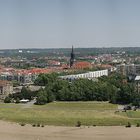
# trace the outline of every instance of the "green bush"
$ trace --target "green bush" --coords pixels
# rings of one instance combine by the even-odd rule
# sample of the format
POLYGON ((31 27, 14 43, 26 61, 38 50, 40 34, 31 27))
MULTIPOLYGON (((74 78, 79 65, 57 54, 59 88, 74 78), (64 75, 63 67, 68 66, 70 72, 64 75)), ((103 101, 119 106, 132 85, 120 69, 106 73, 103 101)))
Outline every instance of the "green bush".
POLYGON ((17 98, 15 103, 20 103, 20 99, 18 98, 17 98))
POLYGON ((6 97, 4 100, 4 103, 11 103, 11 99, 12 100, 10 97, 6 97))
POLYGON ((40 124, 38 122, 37 127, 40 127, 40 124))
POLYGON ((80 127, 81 126, 81 122, 79 121, 78 122, 77 120, 76 127, 80 127))
POLYGON ((36 124, 32 124, 33 127, 36 127, 36 124))
POLYGON ((40 91, 35 103, 37 105, 43 105, 47 103, 48 101, 48 100, 44 92, 42 91, 40 91))
POLYGON ((43 123, 41 126, 42 127, 44 127, 43 123))
POLYGON ((19 124, 22 126, 23 126, 27 125, 24 123, 19 124))
POLYGON ((138 123, 137 122, 136 127, 140 127, 140 124, 138 123))
POLYGON ((128 127, 126 128, 131 127, 131 123, 129 121, 125 127, 128 127))

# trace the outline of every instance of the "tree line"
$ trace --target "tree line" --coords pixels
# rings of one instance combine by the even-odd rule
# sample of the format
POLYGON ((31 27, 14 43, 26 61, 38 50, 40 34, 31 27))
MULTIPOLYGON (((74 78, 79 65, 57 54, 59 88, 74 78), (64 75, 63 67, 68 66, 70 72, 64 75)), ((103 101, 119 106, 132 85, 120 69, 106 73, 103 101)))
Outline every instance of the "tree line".
POLYGON ((57 74, 53 73, 51 74, 42 74, 38 76, 38 77, 35 81, 35 85, 45 86, 46 87, 41 89, 37 92, 32 92, 25 88, 22 89, 21 93, 11 95, 12 97, 10 98, 23 98, 31 100, 32 98, 36 97, 36 104, 40 104, 40 105, 48 103, 54 101, 109 101, 110 103, 119 104, 127 104, 131 103, 135 105, 139 105, 140 103, 140 96, 136 91, 135 84, 132 82, 127 82, 127 78, 118 74, 112 74, 109 76, 104 76, 99 78, 98 81, 95 81, 87 79, 79 79, 69 82, 70 81, 60 79, 57 74))

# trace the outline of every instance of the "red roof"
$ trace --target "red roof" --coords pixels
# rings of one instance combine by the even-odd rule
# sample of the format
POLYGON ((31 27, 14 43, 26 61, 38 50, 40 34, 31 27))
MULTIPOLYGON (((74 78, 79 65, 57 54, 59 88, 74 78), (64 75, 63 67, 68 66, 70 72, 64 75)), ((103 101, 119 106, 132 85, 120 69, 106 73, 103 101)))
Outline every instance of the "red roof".
POLYGON ((12 83, 8 81, 4 80, 0 80, 0 86, 3 86, 12 85, 12 83))
POLYGON ((112 65, 106 64, 102 64, 100 65, 96 65, 97 67, 106 68, 112 68, 112 65))
POLYGON ((72 67, 73 68, 78 69, 91 68, 92 66, 90 62, 84 61, 80 61, 82 62, 75 62, 72 67))
POLYGON ((33 68, 35 69, 25 70, 18 70, 16 71, 18 75, 19 74, 35 74, 48 73, 52 72, 52 69, 45 69, 37 68, 33 68))

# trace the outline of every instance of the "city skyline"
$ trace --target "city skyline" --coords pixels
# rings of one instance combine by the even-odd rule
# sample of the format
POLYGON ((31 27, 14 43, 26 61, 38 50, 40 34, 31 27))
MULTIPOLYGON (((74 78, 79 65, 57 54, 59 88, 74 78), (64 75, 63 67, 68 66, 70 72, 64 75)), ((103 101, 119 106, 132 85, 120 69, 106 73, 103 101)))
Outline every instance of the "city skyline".
POLYGON ((140 37, 140 23, 139 14, 140 10, 139 8, 140 0, 69 0, 18 0, 0 0, 0 15, 1 19, 0 26, 0 49, 40 48, 71 48, 72 44, 76 47, 86 47, 90 48, 95 47, 140 47, 139 35, 140 37))

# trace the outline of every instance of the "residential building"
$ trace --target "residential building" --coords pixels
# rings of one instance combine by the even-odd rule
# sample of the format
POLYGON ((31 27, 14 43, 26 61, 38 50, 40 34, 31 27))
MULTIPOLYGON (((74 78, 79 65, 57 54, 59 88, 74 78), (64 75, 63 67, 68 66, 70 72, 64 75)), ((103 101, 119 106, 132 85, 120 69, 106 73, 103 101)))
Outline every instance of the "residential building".
POLYGON ((108 76, 108 70, 107 69, 105 70, 93 71, 85 73, 79 74, 68 75, 64 76, 60 76, 60 78, 67 80, 72 80, 84 78, 89 79, 93 79, 103 76, 108 76))
POLYGON ((0 99, 3 99, 8 95, 13 93, 13 84, 11 82, 7 81, 0 80, 0 99))
POLYGON ((116 66, 117 70, 117 72, 121 74, 126 76, 133 75, 140 75, 140 65, 136 64, 138 65, 132 64, 121 64, 116 66))

